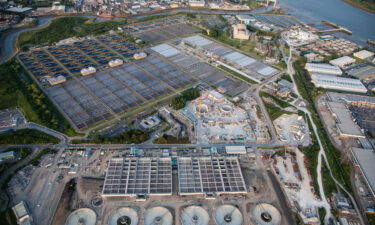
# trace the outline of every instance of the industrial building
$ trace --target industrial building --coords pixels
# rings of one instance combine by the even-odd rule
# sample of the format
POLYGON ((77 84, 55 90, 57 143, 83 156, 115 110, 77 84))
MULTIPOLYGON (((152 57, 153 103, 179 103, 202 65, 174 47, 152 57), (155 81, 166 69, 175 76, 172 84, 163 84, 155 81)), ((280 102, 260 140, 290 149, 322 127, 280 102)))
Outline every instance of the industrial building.
POLYGON ((0 164, 4 163, 5 162, 10 161, 15 159, 15 152, 13 151, 6 151, 8 152, 4 152, 0 153, 0 164))
POLYGON ((337 75, 341 75, 342 73, 341 69, 338 66, 321 63, 306 63, 305 68, 305 69, 311 73, 319 73, 337 75))
POLYGON ((353 56, 358 58, 361 59, 366 59, 371 57, 374 56, 374 53, 370 51, 366 50, 363 50, 353 53, 353 56))
POLYGON ((345 68, 344 67, 354 63, 357 61, 353 58, 348 56, 345 56, 335 59, 329 61, 330 64, 335 65, 341 68, 345 68))
POLYGON ((245 154, 247 153, 246 148, 245 146, 225 146, 225 150, 227 155, 238 155, 245 154))
POLYGON ((375 168, 375 163, 374 165, 375 158, 375 154, 373 150, 357 148, 352 148, 351 150, 355 166, 359 168, 363 176, 366 181, 368 186, 371 191, 372 194, 375 198, 375 172, 374 174, 375 168))
POLYGON ((245 24, 234 24, 236 25, 232 25, 233 33, 233 37, 234 39, 247 40, 250 38, 251 34, 249 30, 247 29, 245 24))
POLYGON ((172 195, 172 177, 171 158, 112 158, 109 162, 102 193, 103 196, 124 196, 147 195, 172 195))
POLYGON ((236 15, 236 18, 242 23, 248 25, 252 23, 255 23, 256 21, 257 20, 253 17, 249 15, 236 15))
POLYGON ((12 207, 13 212, 16 218, 18 224, 22 225, 31 224, 31 223, 33 220, 30 214, 26 204, 24 201, 19 202, 19 203, 12 207))
POLYGON ((247 190, 241 170, 239 162, 237 157, 180 157, 178 160, 178 169, 179 191, 179 195, 216 194, 246 194, 247 190))
POLYGON ((311 77, 312 81, 316 87, 320 87, 326 89, 330 89, 344 91, 350 92, 365 93, 367 92, 367 88, 363 85, 361 81, 357 79, 345 78, 328 75, 319 74, 312 74, 311 77))
POLYGON ((353 67, 346 71, 347 74, 351 76, 355 77, 361 80, 369 80, 375 78, 375 66, 365 63, 363 64, 357 65, 354 67, 353 67))
POLYGON ((327 107, 331 113, 331 114, 335 119, 336 127, 341 136, 346 137, 365 138, 365 136, 360 127, 354 122, 350 112, 345 103, 343 102, 327 102, 327 107))

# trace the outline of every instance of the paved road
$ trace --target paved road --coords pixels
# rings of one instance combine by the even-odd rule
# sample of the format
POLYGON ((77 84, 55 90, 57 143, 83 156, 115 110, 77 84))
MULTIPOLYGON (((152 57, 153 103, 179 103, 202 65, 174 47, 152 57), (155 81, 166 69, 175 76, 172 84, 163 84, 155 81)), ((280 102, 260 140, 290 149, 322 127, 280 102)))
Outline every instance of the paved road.
POLYGON ((281 187, 280 188, 280 184, 274 174, 269 170, 267 172, 277 196, 279 200, 281 211, 282 209, 282 213, 281 214, 286 218, 287 224, 292 225, 292 224, 296 224, 293 215, 293 213, 288 203, 289 202, 286 198, 286 196, 281 187))

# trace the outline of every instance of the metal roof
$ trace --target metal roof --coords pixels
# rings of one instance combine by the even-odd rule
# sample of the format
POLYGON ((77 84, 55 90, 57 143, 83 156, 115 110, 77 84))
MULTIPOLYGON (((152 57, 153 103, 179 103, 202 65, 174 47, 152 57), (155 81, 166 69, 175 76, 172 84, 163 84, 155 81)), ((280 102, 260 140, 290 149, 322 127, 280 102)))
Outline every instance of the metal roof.
POLYGON ((374 174, 375 168, 375 163, 374 165, 375 159, 375 154, 373 150, 356 148, 352 148, 352 154, 361 170, 361 171, 367 182, 370 188, 373 195, 374 197, 375 195, 375 172, 374 174))
POLYGON ((160 54, 165 57, 170 57, 178 54, 180 51, 173 47, 167 44, 162 44, 151 48, 154 51, 160 54))

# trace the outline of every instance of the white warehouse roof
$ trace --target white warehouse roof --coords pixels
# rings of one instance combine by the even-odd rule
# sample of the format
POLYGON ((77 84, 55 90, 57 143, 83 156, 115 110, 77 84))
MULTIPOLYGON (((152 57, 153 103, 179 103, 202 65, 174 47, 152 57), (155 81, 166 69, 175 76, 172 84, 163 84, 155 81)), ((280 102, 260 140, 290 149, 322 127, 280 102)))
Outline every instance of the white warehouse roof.
POLYGON ((332 89, 345 91, 362 93, 366 93, 367 91, 366 87, 364 86, 360 80, 356 79, 337 77, 329 75, 324 75, 320 74, 320 75, 313 74, 312 76, 311 74, 312 82, 313 82, 315 86, 320 87, 327 89, 332 89))
POLYGON ((203 46, 214 43, 208 39, 205 38, 199 35, 195 35, 195 36, 188 37, 183 39, 183 40, 191 43, 197 46, 203 46))
POLYGON ((358 58, 363 59, 364 59, 374 56, 374 53, 370 51, 366 50, 360 50, 362 51, 355 52, 353 55, 358 58))
POLYGON ((342 73, 341 69, 338 66, 334 65, 327 64, 321 63, 306 63, 305 69, 310 72, 324 73, 329 74, 337 75, 341 75, 342 73))
POLYGON ((246 150, 245 146, 225 146, 226 152, 228 154, 246 154, 246 150))
POLYGON ((330 64, 335 65, 341 67, 351 64, 357 61, 355 59, 348 56, 344 56, 336 59, 334 59, 329 61, 330 64))

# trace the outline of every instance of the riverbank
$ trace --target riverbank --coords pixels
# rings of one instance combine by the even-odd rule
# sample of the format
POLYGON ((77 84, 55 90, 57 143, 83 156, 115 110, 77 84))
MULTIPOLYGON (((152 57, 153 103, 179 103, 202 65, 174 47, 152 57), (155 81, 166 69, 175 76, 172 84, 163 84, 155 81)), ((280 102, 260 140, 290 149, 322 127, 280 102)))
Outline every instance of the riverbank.
POLYGON ((372 3, 364 4, 360 2, 358 2, 355 0, 341 0, 344 2, 352 6, 368 12, 375 14, 375 3, 372 3), (368 8, 369 7, 371 8, 368 8))

